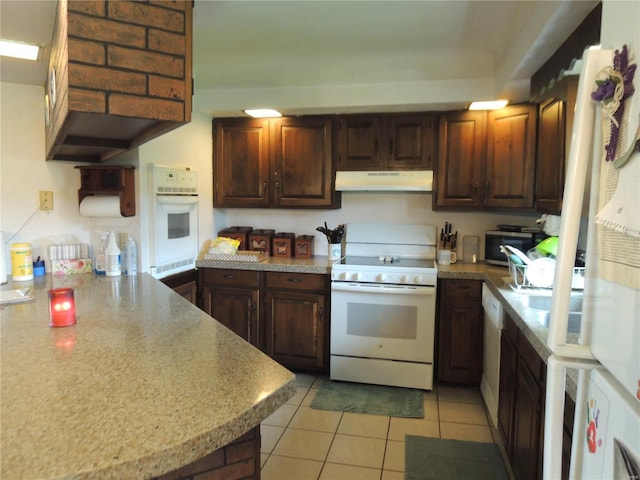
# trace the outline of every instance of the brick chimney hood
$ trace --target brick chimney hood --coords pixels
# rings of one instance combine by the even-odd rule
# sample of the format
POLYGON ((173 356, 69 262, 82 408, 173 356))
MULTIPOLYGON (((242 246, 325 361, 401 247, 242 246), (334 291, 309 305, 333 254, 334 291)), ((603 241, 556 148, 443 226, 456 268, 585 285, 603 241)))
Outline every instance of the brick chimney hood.
POLYGON ((190 121, 192 102, 192 1, 95 1, 59 0, 45 91, 46 160, 62 160, 80 162, 101 162, 161 135, 190 121))

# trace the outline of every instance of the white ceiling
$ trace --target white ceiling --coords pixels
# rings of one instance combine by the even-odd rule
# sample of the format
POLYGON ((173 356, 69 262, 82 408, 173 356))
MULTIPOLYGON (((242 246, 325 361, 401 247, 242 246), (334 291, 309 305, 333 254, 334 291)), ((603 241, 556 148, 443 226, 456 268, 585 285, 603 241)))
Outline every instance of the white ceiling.
MULTIPOLYGON (((195 86, 194 110, 217 116, 240 116, 242 108, 272 106, 290 114, 385 111, 462 108, 470 100, 504 97, 516 102, 528 99, 530 77, 550 56, 598 2, 581 0, 547 1, 491 1, 469 0, 423 1, 359 1, 304 0, 220 1, 196 0, 194 12, 194 72, 195 86)), ((6 38, 49 46, 55 12, 55 2, 0 0, 0 36, 6 38)), ((36 64, 18 60, 1 59, 0 78, 5 82, 43 85, 46 74, 46 48, 43 61, 36 64)))

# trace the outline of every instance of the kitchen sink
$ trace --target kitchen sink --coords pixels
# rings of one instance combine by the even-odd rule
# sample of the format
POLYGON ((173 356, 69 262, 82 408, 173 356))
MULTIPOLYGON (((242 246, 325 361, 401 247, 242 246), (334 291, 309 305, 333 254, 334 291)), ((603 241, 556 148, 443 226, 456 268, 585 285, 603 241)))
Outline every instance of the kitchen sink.
MULTIPOLYGON (((547 328, 549 324, 552 297, 549 295, 522 295, 522 302, 528 314, 547 328)), ((569 302, 568 332, 573 333, 579 333, 581 324, 582 312, 582 295, 572 295, 569 302)))

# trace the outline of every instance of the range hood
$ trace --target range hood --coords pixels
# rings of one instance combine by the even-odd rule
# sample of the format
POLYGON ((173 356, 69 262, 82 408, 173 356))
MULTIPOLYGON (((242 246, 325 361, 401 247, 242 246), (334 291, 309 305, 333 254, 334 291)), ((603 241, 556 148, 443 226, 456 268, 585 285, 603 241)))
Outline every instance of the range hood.
POLYGON ((421 170, 419 171, 336 171, 336 190, 349 192, 366 191, 418 192, 432 192, 433 171, 429 170, 421 170))

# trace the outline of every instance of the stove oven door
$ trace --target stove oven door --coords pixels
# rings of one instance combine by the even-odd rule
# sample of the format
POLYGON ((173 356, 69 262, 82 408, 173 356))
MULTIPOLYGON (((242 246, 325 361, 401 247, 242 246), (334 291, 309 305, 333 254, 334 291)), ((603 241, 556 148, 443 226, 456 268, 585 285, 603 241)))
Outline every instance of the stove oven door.
POLYGON ((433 363, 436 287, 365 284, 343 282, 332 282, 331 333, 330 355, 382 359, 412 362, 433 363))

